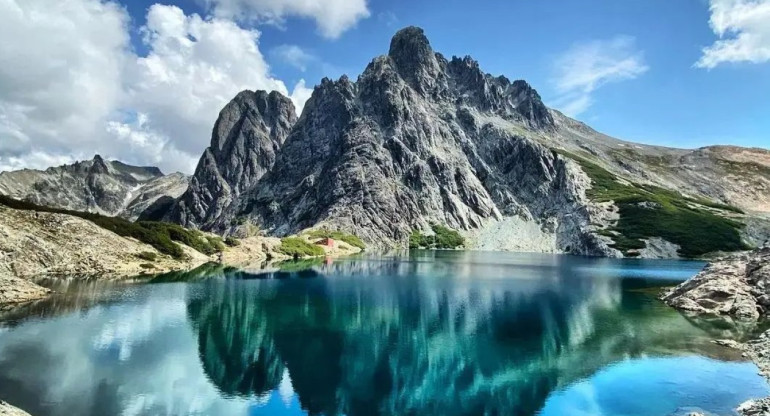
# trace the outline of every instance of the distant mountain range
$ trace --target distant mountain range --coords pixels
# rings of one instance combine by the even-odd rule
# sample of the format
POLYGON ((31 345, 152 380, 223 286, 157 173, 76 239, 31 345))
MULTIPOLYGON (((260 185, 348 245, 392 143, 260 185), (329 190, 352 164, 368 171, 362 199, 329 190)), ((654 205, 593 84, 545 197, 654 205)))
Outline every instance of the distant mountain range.
POLYGON ((0 194, 42 205, 79 211, 84 211, 113 216, 119 216, 133 220, 154 203, 161 199, 171 200, 178 197, 187 189, 189 177, 180 173, 165 175, 156 167, 140 167, 128 165, 117 161, 108 161, 97 155, 91 160, 78 162, 73 164, 49 168, 43 171, 27 169, 10 172, 0 172, 0 194))
POLYGON ((94 161, 32 173, 16 172, 0 174, 0 192, 73 209, 83 208, 133 218, 152 205, 144 215, 215 232, 238 235, 248 223, 274 235, 287 235, 316 226, 354 232, 375 248, 403 247, 412 232, 431 233, 431 224, 441 224, 462 232, 468 248, 557 252, 603 256, 694 257, 715 251, 731 251, 756 246, 770 236, 770 150, 720 146, 689 150, 635 144, 609 137, 544 105, 538 93, 527 83, 485 73, 471 57, 449 59, 433 51, 421 28, 408 27, 393 36, 388 54, 375 58, 354 82, 345 75, 335 82, 326 78, 317 86, 299 118, 290 100, 276 92, 242 91, 221 112, 213 130, 211 145, 205 150, 185 192, 187 179, 180 175, 162 176, 158 170, 94 161), (114 174, 90 175, 91 170, 104 171, 107 166, 114 174))

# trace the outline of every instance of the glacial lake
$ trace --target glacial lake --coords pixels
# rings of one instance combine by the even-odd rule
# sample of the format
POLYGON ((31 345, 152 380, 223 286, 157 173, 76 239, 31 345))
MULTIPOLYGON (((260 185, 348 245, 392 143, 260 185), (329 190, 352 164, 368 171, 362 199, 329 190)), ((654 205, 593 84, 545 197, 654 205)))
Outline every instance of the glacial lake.
POLYGON ((0 315, 0 398, 37 416, 122 415, 431 415, 650 416, 683 415, 695 409, 725 416, 746 399, 770 395, 770 387, 739 354, 710 341, 738 333, 723 323, 688 318, 654 299, 658 288, 688 279, 703 267, 703 262, 595 259, 555 255, 438 251, 400 256, 371 256, 283 266, 281 270, 246 271, 207 266, 191 273, 160 276, 140 284, 54 282, 61 293, 48 300, 0 315))

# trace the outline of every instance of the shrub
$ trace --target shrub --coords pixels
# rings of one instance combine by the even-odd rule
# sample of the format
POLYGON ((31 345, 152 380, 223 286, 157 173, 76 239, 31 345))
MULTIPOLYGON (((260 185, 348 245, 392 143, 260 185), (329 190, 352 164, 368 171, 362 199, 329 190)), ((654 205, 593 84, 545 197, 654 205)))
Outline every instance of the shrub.
POLYGON ((436 248, 441 248, 452 249, 460 247, 464 245, 464 238, 456 231, 443 226, 441 225, 435 224, 431 226, 435 234, 435 244, 436 248))
POLYGON ((137 254, 136 253, 136 257, 142 260, 151 261, 156 261, 158 257, 157 253, 151 252, 145 251, 147 252, 141 252, 137 254))
POLYGON ((307 242, 301 238, 295 237, 287 237, 281 239, 281 244, 277 251, 296 258, 303 257, 321 256, 325 254, 325 252, 321 247, 307 242))
POLYGON ((237 239, 233 237, 226 237, 224 241, 224 242, 227 246, 234 247, 240 246, 241 244, 240 240, 237 239))
POLYGON ((225 245, 221 237, 211 236, 207 236, 206 239, 209 244, 209 245, 214 251, 218 253, 224 251, 225 247, 225 245))
POLYGON ((456 231, 444 226, 437 224, 432 224, 431 227, 434 233, 433 237, 425 235, 416 230, 411 233, 409 239, 409 249, 423 248, 454 249, 464 246, 464 238, 456 231))
POLYGON ((152 264, 148 263, 144 263, 140 264, 140 267, 144 269, 153 269, 156 267, 152 264))

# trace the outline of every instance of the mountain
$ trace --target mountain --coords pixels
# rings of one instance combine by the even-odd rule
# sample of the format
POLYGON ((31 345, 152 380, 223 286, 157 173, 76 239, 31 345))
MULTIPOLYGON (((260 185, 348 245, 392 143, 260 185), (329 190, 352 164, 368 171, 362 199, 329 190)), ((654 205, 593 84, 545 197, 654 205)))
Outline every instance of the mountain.
POLYGON ((128 165, 118 161, 107 161, 97 154, 93 159, 72 164, 49 168, 43 171, 27 169, 9 172, 0 172, 0 194, 41 205, 78 211, 85 211, 108 215, 135 219, 146 209, 161 197, 178 198, 187 188, 189 178, 185 174, 175 173, 165 176, 157 167, 140 167, 128 165))
POLYGON ((388 54, 374 59, 355 82, 344 76, 336 81, 325 79, 315 89, 298 120, 288 100, 276 93, 243 92, 223 110, 187 193, 172 206, 168 218, 189 226, 236 234, 245 222, 256 224, 270 234, 285 235, 320 226, 354 232, 374 247, 404 246, 413 231, 429 232, 433 223, 462 231, 470 248, 563 252, 600 256, 695 257, 714 251, 744 249, 769 236, 770 151, 723 147, 686 150, 640 145, 611 138, 544 105, 538 93, 528 83, 485 74, 471 57, 449 59, 433 51, 421 28, 410 27, 395 33, 388 54))
POLYGON ((183 224, 189 227, 210 228, 218 221, 222 219, 223 212, 246 191, 250 190, 265 173, 273 166, 277 154, 297 119, 295 108, 289 99, 276 92, 267 93, 263 91, 254 92, 244 91, 236 96, 220 113, 213 130, 211 144, 204 152, 191 179, 189 188, 172 207, 167 219, 183 224))

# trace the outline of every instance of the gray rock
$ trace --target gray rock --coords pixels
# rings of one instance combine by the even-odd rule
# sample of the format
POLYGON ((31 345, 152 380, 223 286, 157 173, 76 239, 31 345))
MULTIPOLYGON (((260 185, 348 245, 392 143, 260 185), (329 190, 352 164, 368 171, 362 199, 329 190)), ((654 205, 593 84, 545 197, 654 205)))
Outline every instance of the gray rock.
POLYGON ((46 206, 71 210, 92 212, 110 216, 120 216, 132 220, 137 218, 141 212, 160 198, 165 196, 177 198, 187 189, 188 177, 180 173, 165 175, 156 167, 139 167, 125 164, 118 161, 107 161, 97 154, 93 159, 72 164, 49 168, 44 171, 27 169, 10 172, 0 172, 0 194, 46 206))
POLYGON ((211 145, 204 152, 191 180, 189 189, 182 195, 167 215, 167 219, 189 227, 211 229, 214 222, 229 223, 235 218, 225 214, 225 210, 247 190, 251 189, 257 182, 273 165, 279 150, 297 118, 294 107, 290 100, 276 92, 267 93, 263 91, 242 91, 220 113, 212 134, 211 145))
POLYGON ((731 255, 708 264, 699 274, 664 294, 662 298, 668 305, 691 312, 733 316, 742 320, 756 321, 761 317, 766 317, 770 312, 770 287, 767 282, 770 277, 770 245, 750 252, 731 255))

